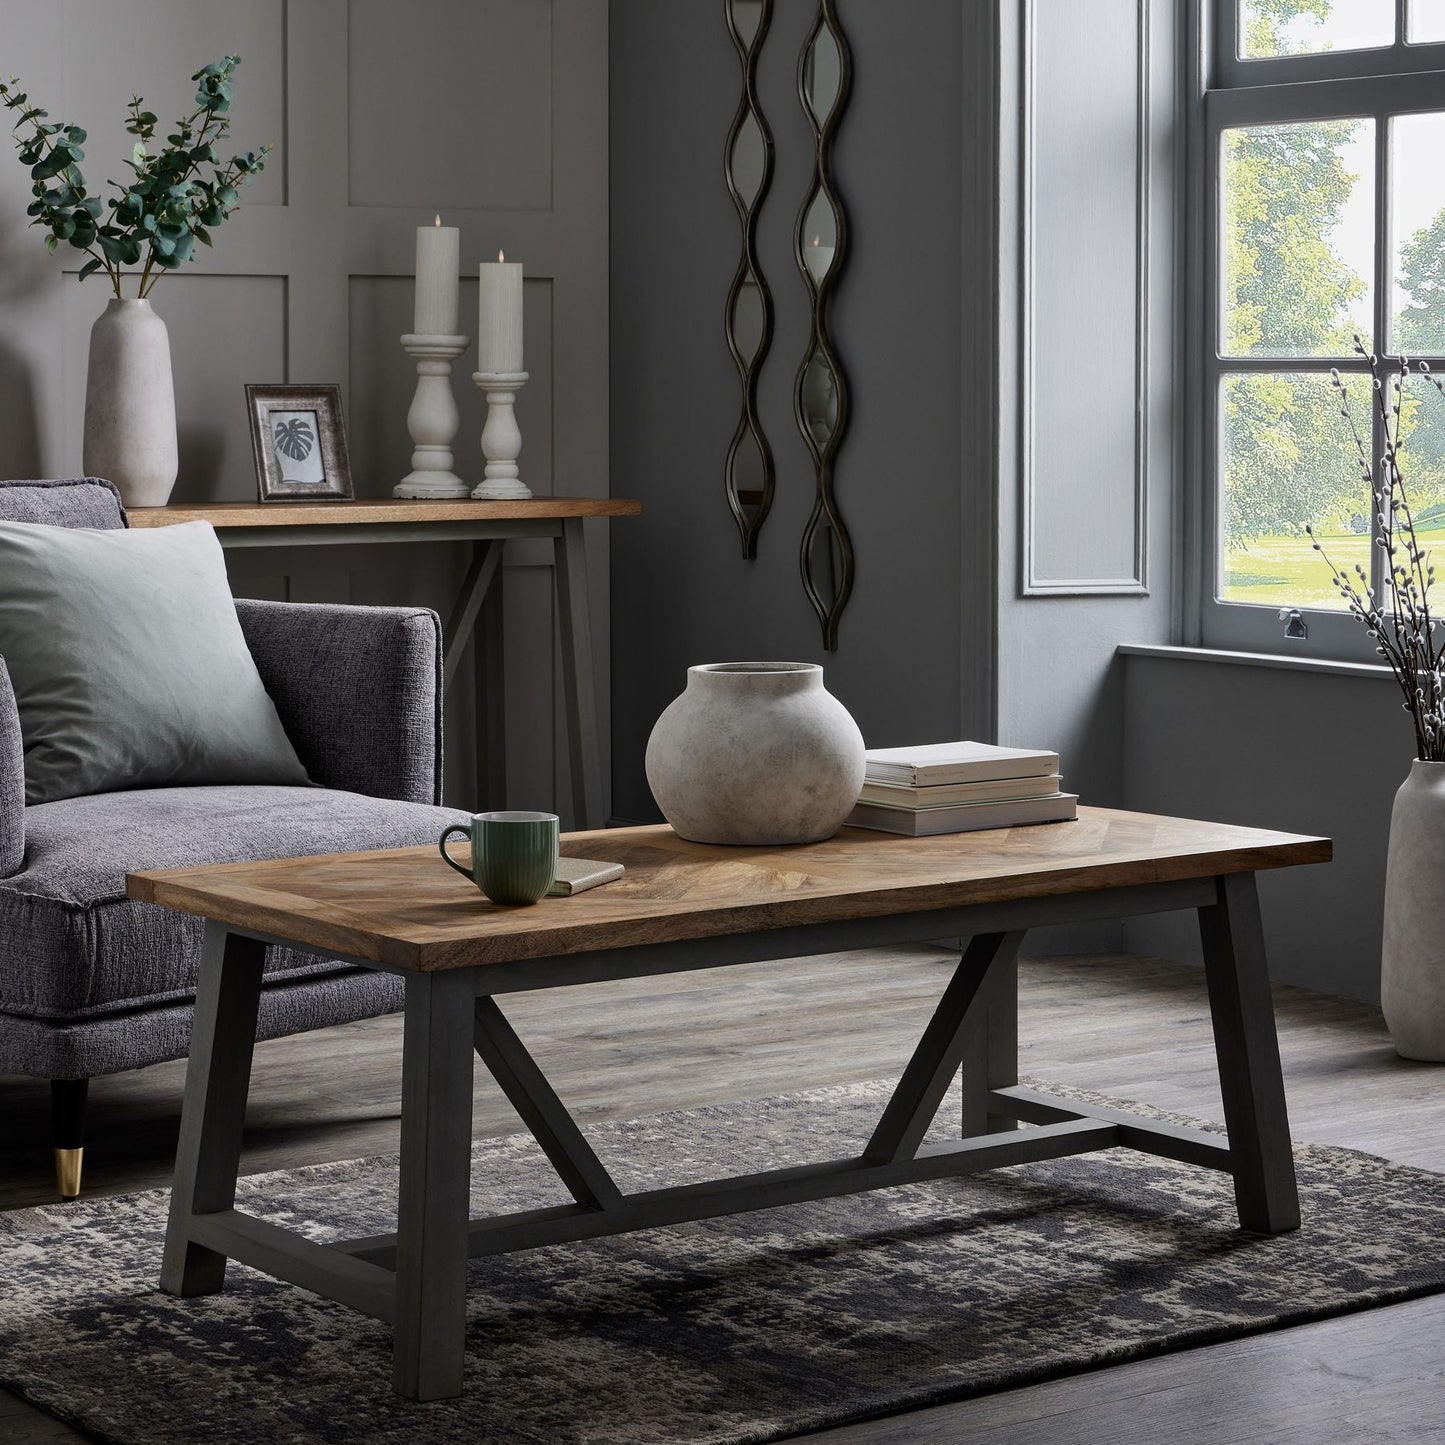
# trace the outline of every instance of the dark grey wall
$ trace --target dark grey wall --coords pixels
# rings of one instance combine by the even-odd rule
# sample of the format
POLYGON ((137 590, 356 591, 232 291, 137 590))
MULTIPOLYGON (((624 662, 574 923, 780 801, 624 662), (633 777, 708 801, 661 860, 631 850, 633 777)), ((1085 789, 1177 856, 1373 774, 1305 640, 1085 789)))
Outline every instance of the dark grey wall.
POLYGON ((964 236, 978 233, 971 200, 991 166, 988 131, 965 125, 965 16, 956 0, 911 0, 906 6, 840 0, 840 19, 854 52, 854 89, 836 141, 836 176, 849 216, 850 248, 832 312, 853 411, 837 469, 838 495, 857 547, 857 582, 835 655, 826 655, 798 574, 797 547, 812 500, 812 470, 791 415, 791 381, 807 336, 806 292, 791 258, 791 230, 810 174, 810 136, 796 100, 795 65, 814 7, 794 0, 778 5, 760 65, 760 89, 776 142, 776 177, 760 218, 760 256, 777 305, 777 333, 761 379, 762 414, 777 457, 777 496, 754 562, 744 562, 723 490, 723 463, 739 407, 739 383, 722 335, 723 300, 738 258, 739 230, 723 181, 722 144, 739 96, 739 67, 724 25, 723 1, 611 0, 611 140, 612 492, 642 498, 644 517, 613 526, 613 812, 624 820, 656 817, 641 765, 650 728, 696 662, 759 657, 823 661, 829 688, 852 710, 871 746, 983 734, 988 708, 969 681, 991 652, 988 608, 963 606, 993 543, 973 522, 990 482, 961 421, 964 352, 972 369, 988 328, 964 324, 964 287, 978 277, 978 257, 964 256, 964 236))
MULTIPOLYGON (((1146 656, 1120 657, 1125 685, 1125 803, 1131 808, 1333 837, 1334 863, 1261 875, 1261 896, 1272 976, 1278 979, 1357 998, 1378 999, 1384 866, 1392 797, 1409 769, 1414 743, 1394 684, 1390 679, 1146 656)), ((1198 940, 1183 920, 1139 920, 1126 929, 1126 943, 1136 950, 1195 961, 1198 940)))

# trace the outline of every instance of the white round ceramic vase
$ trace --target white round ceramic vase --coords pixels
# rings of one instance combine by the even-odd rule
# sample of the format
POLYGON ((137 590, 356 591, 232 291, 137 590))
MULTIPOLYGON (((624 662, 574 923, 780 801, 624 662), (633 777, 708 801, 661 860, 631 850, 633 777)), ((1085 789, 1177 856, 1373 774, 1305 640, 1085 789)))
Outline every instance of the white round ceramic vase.
POLYGON ((787 662, 739 662, 689 667, 686 690, 660 715, 646 750, 646 774, 656 802, 678 835, 702 843, 760 846, 817 842, 835 834, 857 802, 864 777, 864 739, 850 714, 823 686, 823 669, 815 664, 787 662))
POLYGON ((1382 1009, 1397 1053, 1408 1059, 1445 1063, 1445 762, 1416 760, 1396 795, 1392 812, 1386 873, 1381 982, 1382 1009))
POLYGON ((116 486, 126 507, 152 507, 166 504, 178 474, 177 431, 170 351, 166 326, 147 300, 113 298, 91 328, 84 424, 84 468, 87 475, 110 479, 116 486))

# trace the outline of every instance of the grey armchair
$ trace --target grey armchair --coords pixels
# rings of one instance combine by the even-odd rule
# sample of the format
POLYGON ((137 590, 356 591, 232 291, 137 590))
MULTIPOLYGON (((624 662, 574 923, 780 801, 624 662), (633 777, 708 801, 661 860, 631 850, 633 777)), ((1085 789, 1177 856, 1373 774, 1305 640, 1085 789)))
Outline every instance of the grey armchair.
MULTIPOLYGON (((91 1078, 186 1055, 200 948, 201 921, 125 898, 125 873, 140 869, 429 843, 461 815, 441 807, 440 632, 430 610, 283 604, 237 600, 237 615, 259 671, 308 774, 322 787, 218 786, 140 789, 24 806, 22 744, 13 694, 0 664, 0 1070, 51 1080, 58 1188, 67 1199, 80 1191, 85 1103, 91 1078)), ((398 980, 297 949, 269 948, 257 1037, 274 1037, 391 1012, 402 1003, 398 980)), ((0 519, 113 529, 128 525, 118 495, 107 481, 0 482, 0 519)))

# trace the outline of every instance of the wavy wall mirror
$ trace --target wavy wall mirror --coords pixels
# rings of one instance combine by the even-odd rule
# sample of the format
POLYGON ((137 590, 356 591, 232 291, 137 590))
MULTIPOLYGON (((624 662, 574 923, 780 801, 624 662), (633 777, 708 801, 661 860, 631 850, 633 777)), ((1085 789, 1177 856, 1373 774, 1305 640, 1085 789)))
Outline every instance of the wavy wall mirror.
POLYGON ((814 464, 815 500, 802 540, 801 566, 805 590, 821 622, 825 649, 837 650, 840 618, 854 585, 854 560, 851 540, 836 503, 833 467, 847 425, 848 403, 846 380, 829 332, 827 309, 846 251, 846 217, 831 171, 832 139, 846 103, 851 77, 851 58, 832 0, 819 0, 816 18, 799 58, 798 94, 813 135, 814 164, 807 196, 799 213, 794 235, 795 258, 811 300, 810 336, 793 390, 795 417, 814 464))
POLYGON ((773 0, 724 0, 728 27, 742 66, 742 95, 725 143, 725 169, 728 187, 739 218, 742 240, 740 260, 724 305, 727 341, 739 374, 742 396, 741 411, 726 460, 726 488, 729 505, 740 530, 744 558, 754 558, 758 534, 773 502, 775 461, 758 413, 758 374, 772 341, 774 321, 772 301, 757 258, 757 223, 759 210, 772 182, 773 140, 757 96, 757 59, 771 20, 773 0))

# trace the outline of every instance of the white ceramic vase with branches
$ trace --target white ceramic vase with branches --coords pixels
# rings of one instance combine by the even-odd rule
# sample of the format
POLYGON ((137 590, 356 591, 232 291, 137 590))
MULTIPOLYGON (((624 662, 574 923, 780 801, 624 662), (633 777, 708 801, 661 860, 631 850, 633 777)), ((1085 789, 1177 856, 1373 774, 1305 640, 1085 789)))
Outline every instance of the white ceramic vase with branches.
POLYGON ((1429 552, 1420 540, 1401 456, 1401 423, 1411 376, 1445 395, 1445 389, 1426 365, 1405 360, 1388 370, 1356 340, 1356 349, 1369 363, 1374 408, 1381 422, 1382 447, 1377 459, 1352 412, 1344 384, 1336 370, 1330 376, 1352 438, 1362 478, 1371 491, 1380 561, 1381 590, 1374 588, 1368 570, 1357 563, 1351 572, 1334 564, 1311 527, 1312 543, 1330 566, 1335 586, 1352 614, 1361 621, 1399 686, 1414 731, 1416 758, 1393 803, 1386 873, 1381 966, 1381 1004, 1397 1053, 1411 1059, 1445 1063, 1445 678, 1445 631, 1430 604, 1436 574, 1429 552))

